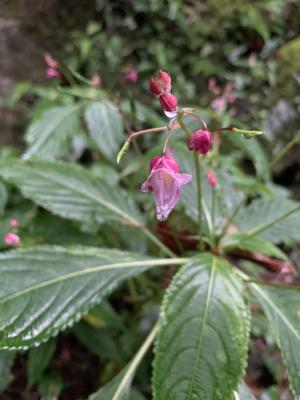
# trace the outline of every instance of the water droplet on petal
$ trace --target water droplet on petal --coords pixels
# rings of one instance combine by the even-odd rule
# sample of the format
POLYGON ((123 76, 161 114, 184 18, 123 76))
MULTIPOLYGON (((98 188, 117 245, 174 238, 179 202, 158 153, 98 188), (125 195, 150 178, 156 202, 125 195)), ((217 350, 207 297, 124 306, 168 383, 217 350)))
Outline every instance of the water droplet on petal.
POLYGON ((167 112, 169 111, 164 111, 165 114, 168 118, 172 118, 176 117, 177 113, 177 111, 167 112))

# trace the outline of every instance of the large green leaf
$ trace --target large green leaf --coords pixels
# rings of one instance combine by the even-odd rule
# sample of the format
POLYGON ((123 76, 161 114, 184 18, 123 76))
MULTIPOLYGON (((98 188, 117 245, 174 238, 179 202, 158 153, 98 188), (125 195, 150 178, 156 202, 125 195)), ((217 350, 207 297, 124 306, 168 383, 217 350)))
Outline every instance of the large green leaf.
POLYGON ((28 356, 27 369, 28 383, 28 387, 33 387, 31 386, 39 381, 52 358, 56 349, 56 339, 51 339, 45 343, 44 343, 37 347, 30 349, 28 356))
POLYGON ((85 118, 89 132, 99 149, 108 159, 115 160, 120 146, 124 140, 123 127, 121 117, 114 105, 108 102, 98 103, 93 102, 88 105, 85 111, 85 118))
MULTIPOLYGON (((283 198, 266 198, 265 197, 253 201, 249 206, 242 209, 236 218, 236 222, 241 231, 247 232, 269 223, 278 218, 290 210, 297 206, 297 202, 283 198)), ((264 230, 260 235, 264 238, 274 243, 278 243, 282 242, 291 245, 300 241, 300 210, 275 224, 268 229, 264 230)))
POLYGON ((76 321, 94 305, 126 279, 156 266, 184 262, 180 259, 168 260, 147 258, 135 254, 113 250, 77 247, 65 248, 51 246, 18 250, 0 254, 0 349, 21 349, 41 343, 76 321))
POLYGON ((155 400, 230 400, 244 372, 248 345, 249 319, 248 311, 243 298, 243 287, 242 283, 228 263, 209 254, 204 254, 192 260, 184 267, 178 273, 167 291, 161 312, 161 326, 156 346, 153 383, 155 400))
POLYGON ((30 159, 32 158, 46 160, 53 160, 62 154, 66 151, 65 144, 68 138, 74 134, 78 128, 79 122, 79 105, 68 105, 66 106, 54 107, 44 112, 40 118, 32 123, 28 128, 25 137, 27 143, 29 147, 24 154, 24 159, 30 159))
POLYGON ((20 189, 24 196, 30 199, 39 205, 62 217, 73 219, 89 224, 101 223, 105 221, 114 219, 132 225, 140 225, 142 221, 141 215, 125 193, 116 185, 110 187, 106 182, 95 177, 82 167, 74 164, 36 161, 24 162, 15 160, 1 163, 0 172, 4 179, 16 185, 20 189))
POLYGON ((284 361, 288 369, 291 386, 297 399, 300 398, 300 317, 300 290, 286 288, 262 286, 255 284, 251 284, 250 286, 258 298, 262 307, 266 313, 272 328, 272 331, 282 352, 284 361))

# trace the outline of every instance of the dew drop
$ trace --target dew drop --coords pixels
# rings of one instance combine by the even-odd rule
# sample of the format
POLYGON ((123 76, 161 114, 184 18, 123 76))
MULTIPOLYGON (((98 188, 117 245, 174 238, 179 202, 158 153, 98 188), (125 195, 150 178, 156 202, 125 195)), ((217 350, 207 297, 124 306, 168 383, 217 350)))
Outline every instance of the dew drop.
POLYGON ((169 111, 164 111, 165 114, 168 118, 172 118, 176 117, 177 113, 177 111, 167 112, 169 111))

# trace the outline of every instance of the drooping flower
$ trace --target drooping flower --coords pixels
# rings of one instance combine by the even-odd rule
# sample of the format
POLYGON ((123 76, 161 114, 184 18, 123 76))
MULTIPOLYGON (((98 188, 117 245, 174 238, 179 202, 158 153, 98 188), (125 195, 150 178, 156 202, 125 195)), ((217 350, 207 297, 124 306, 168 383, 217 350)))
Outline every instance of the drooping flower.
POLYGON ((159 97, 165 93, 166 92, 170 92, 171 90, 171 78, 169 74, 169 73, 160 70, 157 75, 151 78, 150 81, 150 90, 153 95, 157 97, 159 97))
POLYGON ((12 232, 8 232, 5 236, 4 239, 4 243, 8 246, 17 247, 21 242, 20 237, 16 234, 12 232))
POLYGON ((154 157, 150 163, 150 174, 146 181, 142 184, 141 189, 142 192, 152 192, 155 202, 158 220, 162 221, 166 220, 170 213, 174 208, 180 199, 181 186, 189 182, 192 178, 192 174, 180 173, 178 164, 173 157, 171 149, 168 149, 167 154, 162 156, 154 157))
POLYGON ((46 75, 47 79, 55 78, 59 78, 61 77, 61 73, 56 69, 52 68, 47 68, 46 71, 46 75))
POLYGON ((175 96, 168 92, 167 92, 160 96, 159 100, 162 107, 166 112, 171 112, 176 111, 177 105, 177 99, 175 96))
POLYGON ((207 172, 207 178, 208 184, 214 187, 217 186, 218 181, 217 178, 216 174, 215 174, 214 170, 210 169, 207 172))
POLYGON ((19 225, 17 220, 15 219, 11 219, 9 223, 11 227, 18 227, 18 225, 19 225))
POLYGON ((189 136, 188 141, 188 149, 192 151, 195 151, 204 155, 206 155, 209 151, 211 147, 212 141, 212 133, 206 130, 199 130, 189 136))

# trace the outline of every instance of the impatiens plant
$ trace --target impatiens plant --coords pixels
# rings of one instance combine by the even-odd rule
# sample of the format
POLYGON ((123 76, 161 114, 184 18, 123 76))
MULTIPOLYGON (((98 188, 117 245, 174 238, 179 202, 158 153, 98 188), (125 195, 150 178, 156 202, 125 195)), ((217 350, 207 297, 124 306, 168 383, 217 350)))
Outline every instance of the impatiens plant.
MULTIPOLYGON (((269 178, 274 159, 254 177, 241 171, 221 149, 221 142, 227 138, 243 149, 259 143, 261 131, 244 129, 236 126, 216 127, 205 121, 196 109, 180 107, 172 91, 171 76, 162 70, 150 80, 150 92, 158 99, 168 121, 165 125, 131 132, 127 119, 131 111, 127 103, 111 103, 100 89, 101 79, 89 81, 73 71, 68 71, 72 79, 89 84, 88 89, 78 86, 68 89, 54 85, 52 89, 59 97, 61 105, 41 111, 26 133, 27 148, 21 160, 4 154, 0 159, 0 174, 8 190, 18 189, 26 200, 25 205, 30 209, 17 217, 13 215, 4 240, 6 245, 20 247, 0 254, 0 348, 6 352, 39 347, 29 356, 42 365, 40 375, 36 377, 31 361, 30 385, 38 382, 56 346, 52 338, 71 326, 89 347, 94 339, 84 336, 75 323, 82 319, 99 327, 105 320, 119 327, 117 316, 107 310, 107 297, 127 282, 134 305, 143 316, 141 303, 149 301, 149 286, 156 305, 160 296, 153 287, 162 277, 166 288, 158 313, 147 319, 145 339, 129 363, 121 363, 113 378, 90 396, 89 400, 123 400, 144 399, 134 388, 134 377, 145 354, 154 343, 154 360, 147 359, 152 366, 152 395, 155 400, 244 400, 254 398, 243 380, 247 363, 251 325, 251 304, 265 313, 289 374, 290 387, 296 399, 300 398, 300 287, 294 284, 294 267, 282 249, 282 243, 287 248, 300 240, 300 204, 281 192, 269 178), (42 211, 55 220, 54 234, 39 230, 38 240, 34 235, 34 220, 42 211), (86 148, 96 153, 93 166, 76 165, 73 161, 82 160, 86 148), (60 229, 67 226, 72 221, 76 239, 68 243, 66 230, 60 235, 60 229), (25 218, 29 218, 28 229, 22 233, 22 241, 15 231, 25 218), (159 224, 155 228, 154 205, 148 201, 152 197, 140 192, 152 192, 159 224), (261 267, 276 273, 276 282, 261 273, 261 267), (137 155, 124 155, 133 141, 137 155), (127 127, 128 137, 117 156, 118 150, 124 140, 123 124, 127 127), (116 159, 121 164, 120 173, 116 171, 116 159), (95 306, 101 304, 103 308, 96 315, 95 306), (144 147, 139 147, 137 138, 144 140, 144 147), (285 276, 290 276, 292 284, 286 284, 285 276), (150 173, 147 178, 147 161, 150 173)), ((52 57, 46 53, 47 76, 63 79, 64 72, 52 57)), ((291 146, 290 142, 275 159, 277 163, 291 146)), ((138 115, 143 115, 143 106, 137 102, 138 115)), ((162 119, 150 113, 151 121, 162 119)))

